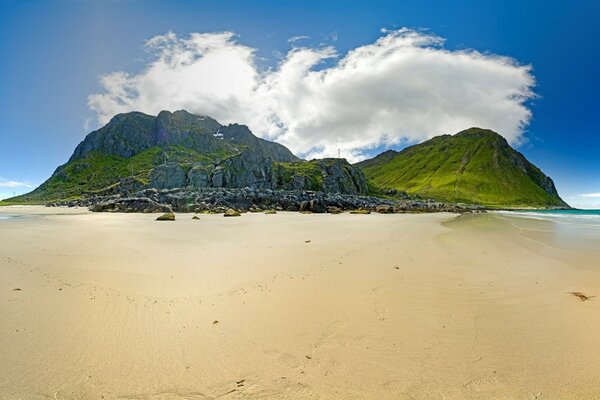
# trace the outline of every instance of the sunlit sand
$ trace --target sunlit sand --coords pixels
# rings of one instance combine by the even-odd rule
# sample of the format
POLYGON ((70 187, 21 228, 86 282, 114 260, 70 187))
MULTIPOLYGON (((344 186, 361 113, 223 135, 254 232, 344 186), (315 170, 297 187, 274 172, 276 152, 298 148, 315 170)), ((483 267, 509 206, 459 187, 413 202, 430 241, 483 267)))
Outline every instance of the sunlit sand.
POLYGON ((547 224, 493 215, 456 216, 451 214, 389 215, 244 214, 236 219, 207 214, 194 221, 191 214, 178 214, 175 222, 155 222, 156 215, 89 213, 86 209, 0 208, 0 215, 28 214, 17 218, 0 221, 0 399, 217 399, 592 399, 600 397, 600 297, 600 290, 599 247, 573 249, 556 245, 547 224), (584 300, 570 293, 575 291, 590 297, 584 300))

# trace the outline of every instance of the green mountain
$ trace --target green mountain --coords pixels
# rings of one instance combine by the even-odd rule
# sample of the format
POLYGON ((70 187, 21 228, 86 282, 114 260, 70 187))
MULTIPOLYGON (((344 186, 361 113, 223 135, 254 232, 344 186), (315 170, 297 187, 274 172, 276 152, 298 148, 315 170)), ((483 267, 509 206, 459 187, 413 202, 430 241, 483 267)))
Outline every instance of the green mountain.
POLYGON ((357 164, 371 182, 381 188, 397 189, 412 195, 434 198, 440 201, 474 203, 495 207, 569 207, 560 197, 552 180, 537 167, 529 162, 523 155, 512 148, 503 137, 493 131, 477 128, 471 128, 453 135, 442 135, 398 152, 392 150, 382 153, 374 158, 357 164))
POLYGON ((337 191, 350 194, 367 194, 366 179, 360 170, 352 166, 345 160, 334 159, 330 160, 306 161, 299 159, 285 146, 256 137, 246 126, 235 124, 224 126, 208 116, 197 116, 182 110, 174 112, 162 111, 156 117, 137 112, 116 115, 107 125, 89 134, 77 147, 67 163, 58 167, 49 179, 30 193, 10 199, 3 203, 37 203, 78 198, 99 194, 127 193, 146 188, 170 189, 176 188, 225 187, 250 187, 274 189, 337 191))

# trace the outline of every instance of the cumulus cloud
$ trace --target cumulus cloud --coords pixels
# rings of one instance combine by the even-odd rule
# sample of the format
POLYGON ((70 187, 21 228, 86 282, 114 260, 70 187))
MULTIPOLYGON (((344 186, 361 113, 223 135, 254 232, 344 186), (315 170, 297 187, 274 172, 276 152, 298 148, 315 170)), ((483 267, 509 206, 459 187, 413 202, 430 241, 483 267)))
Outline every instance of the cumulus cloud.
POLYGON ((32 187, 32 185, 26 182, 7 180, 0 180, 0 188, 11 188, 24 187, 28 187, 26 188, 32 187))
POLYGON ((264 70, 259 69, 255 49, 241 44, 233 32, 193 34, 181 39, 172 33, 151 38, 145 45, 149 55, 146 67, 137 73, 114 72, 101 77, 103 92, 89 96, 88 103, 101 123, 106 123, 114 114, 135 110, 155 114, 164 109, 170 110, 185 109, 194 113, 209 115, 224 123, 235 122, 246 124, 259 136, 280 142, 306 158, 337 155, 338 148, 351 161, 361 160, 371 149, 405 143, 416 143, 440 134, 453 133, 474 126, 493 129, 517 145, 531 117, 526 101, 534 97, 533 88, 535 82, 529 65, 521 65, 512 58, 470 50, 451 51, 445 48, 443 39, 434 35, 406 29, 392 31, 383 30, 380 39, 340 55, 333 46, 309 47, 292 47, 275 67, 264 70))

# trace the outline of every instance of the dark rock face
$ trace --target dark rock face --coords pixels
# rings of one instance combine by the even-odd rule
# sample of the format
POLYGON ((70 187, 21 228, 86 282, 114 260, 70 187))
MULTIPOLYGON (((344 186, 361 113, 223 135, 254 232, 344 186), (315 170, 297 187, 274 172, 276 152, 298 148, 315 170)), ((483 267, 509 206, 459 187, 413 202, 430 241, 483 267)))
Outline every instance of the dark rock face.
POLYGON ((323 177, 323 186, 322 190, 326 192, 337 192, 347 194, 368 194, 368 189, 367 180, 363 173, 360 169, 354 167, 344 160, 338 159, 325 159, 319 160, 319 164, 322 168, 324 172, 323 177))
POLYGON ((156 116, 153 137, 154 142, 161 147, 172 145, 188 147, 196 150, 201 149, 207 152, 211 152, 219 150, 223 145, 213 138, 213 134, 222 126, 215 120, 206 116, 197 116, 181 110, 173 113, 166 111, 162 111, 156 116))
POLYGON ((375 209, 376 212, 385 214, 386 213, 392 213, 394 212, 394 208, 392 206, 388 205, 378 205, 380 206, 376 206, 375 209))
POLYGON ((153 188, 162 189, 166 188, 183 187, 187 186, 187 180, 186 173, 180 165, 175 163, 170 163, 155 167, 151 172, 149 186, 153 188))
MULTIPOLYGON (((118 195, 114 197, 109 197, 105 199, 98 199, 98 201, 90 204, 89 207, 91 211, 101 212, 105 211, 116 212, 141 212, 145 213, 162 212, 172 213, 173 211, 171 207, 164 204, 160 204, 154 200, 147 197, 120 198, 118 195)), ((143 195, 145 194, 141 193, 139 194, 143 195)))
POLYGON ((212 166, 198 165, 193 167, 188 171, 187 178, 187 185, 171 186, 174 187, 178 187, 189 186, 195 188, 209 187, 212 183, 212 176, 213 170, 212 166))
POLYGON ((272 174, 272 166, 273 162, 270 157, 265 157, 260 153, 252 151, 246 151, 238 156, 227 159, 222 164, 223 178, 220 186, 213 185, 216 187, 241 188, 239 187, 265 188, 272 188, 273 186, 271 178, 272 174))
MULTIPOLYGON (((236 156, 230 157, 217 164, 197 163, 186 172, 182 166, 176 163, 167 163, 156 167, 151 171, 147 187, 161 189, 188 188, 193 189, 210 187, 217 188, 242 188, 300 190, 311 190, 313 184, 310 177, 298 175, 292 177, 290 181, 283 184, 274 169, 274 161, 268 157, 263 157, 259 152, 247 150, 236 156)), ((362 172, 342 159, 325 159, 312 162, 318 176, 320 185, 317 189, 324 192, 335 193, 364 195, 368 193, 367 181, 362 172)), ((304 161, 296 161, 300 163, 309 163, 304 161)))
POLYGON ((276 161, 286 162, 298 159, 285 147, 277 143, 258 138, 244 125, 236 125, 223 126, 210 117, 194 115, 182 110, 174 112, 161 111, 156 117, 137 112, 115 115, 107 125, 89 134, 76 148, 69 161, 85 158, 92 152, 96 152, 124 157, 130 157, 154 146, 180 146, 207 154, 226 151, 236 152, 239 146, 252 149, 265 157, 269 157, 276 161))
POLYGON ((138 112, 131 112, 133 113, 121 114, 114 116, 109 123, 100 129, 89 134, 76 148, 69 161, 86 157, 93 151, 125 157, 130 157, 154 145, 155 140, 153 136, 155 125, 154 117, 138 112))
POLYGON ((256 137, 246 125, 231 124, 227 126, 219 128, 219 134, 222 135, 223 140, 231 142, 232 141, 253 149, 259 153, 264 157, 268 157, 275 161, 288 162, 299 160, 286 147, 277 143, 268 141, 264 139, 256 137))
POLYGON ((242 187, 263 188, 272 188, 273 184, 271 180, 273 160, 266 158, 254 151, 245 151, 237 156, 231 157, 216 165, 212 164, 196 164, 186 173, 181 165, 174 163, 163 164, 154 168, 150 174, 149 187, 161 189, 169 189, 186 187, 191 188, 216 187, 238 188, 242 187))
MULTIPOLYGON (((328 159, 307 161, 298 159, 285 146, 256 137, 245 125, 231 124, 224 127, 211 117, 194 115, 184 111, 169 112, 163 110, 155 117, 136 112, 117 115, 104 127, 89 134, 77 147, 68 163, 58 168, 51 178, 34 191, 38 197, 50 201, 57 198, 122 195, 145 189, 167 189, 186 188, 190 190, 205 188, 241 188, 304 191, 316 191, 354 195, 366 195, 368 191, 367 181, 361 170, 351 165, 345 159, 328 159), (45 195, 46 187, 51 187, 53 192, 45 195)), ((314 205, 310 211, 317 212, 324 210, 323 206, 314 205)), ((119 210, 125 206, 119 203, 113 207, 119 210)), ((296 208, 297 204, 288 204, 287 207, 296 208)))
POLYGON ((366 177, 360 169, 351 165, 344 159, 338 159, 328 158, 319 160, 305 161, 285 165, 279 164, 273 169, 272 187, 282 190, 310 190, 321 191, 331 193, 366 195, 369 191, 366 177))
POLYGON ((229 209, 252 211, 264 211, 268 210, 322 213, 339 213, 345 210, 360 210, 377 211, 383 213, 416 212, 447 212, 460 213, 485 211, 481 206, 441 203, 430 200, 390 200, 373 197, 310 191, 291 191, 251 188, 221 188, 177 189, 147 189, 136 192, 93 197, 87 199, 47 204, 51 206, 85 206, 96 212, 194 212, 211 212, 222 213, 229 209))

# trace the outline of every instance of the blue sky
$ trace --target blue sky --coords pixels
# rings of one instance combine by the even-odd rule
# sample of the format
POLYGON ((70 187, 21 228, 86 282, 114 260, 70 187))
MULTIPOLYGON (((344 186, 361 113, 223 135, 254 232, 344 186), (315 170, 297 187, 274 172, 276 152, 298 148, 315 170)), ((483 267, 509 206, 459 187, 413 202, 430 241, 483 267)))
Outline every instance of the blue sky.
MULTIPOLYGON (((573 205, 600 205, 600 133, 596 123, 599 106, 600 72, 600 2, 592 1, 418 1, 410 2, 304 1, 220 1, 216 2, 184 1, 20 1, 2 0, 0 4, 0 122, 0 198, 31 190, 18 182, 36 186, 48 178, 57 166, 65 162, 88 131, 97 126, 98 110, 88 106, 88 95, 107 93, 98 76, 121 70, 135 75, 149 66, 144 44, 149 39, 172 32, 181 40, 191 33, 236 32, 236 41, 256 51, 256 59, 262 69, 275 68, 295 44, 288 39, 298 36, 309 36, 296 42, 315 49, 333 46, 341 58, 349 51, 375 42, 382 37, 382 28, 390 30, 405 28, 445 39, 444 49, 454 52, 467 49, 514 58, 520 66, 531 64, 535 96, 524 104, 532 114, 520 140, 519 151, 553 178, 563 198, 573 205)), ((315 69, 326 68, 336 63, 336 59, 325 58, 315 69)), ((380 144, 361 153, 369 156, 387 145, 380 144)), ((390 146, 400 148, 405 141, 397 141, 390 146)))

